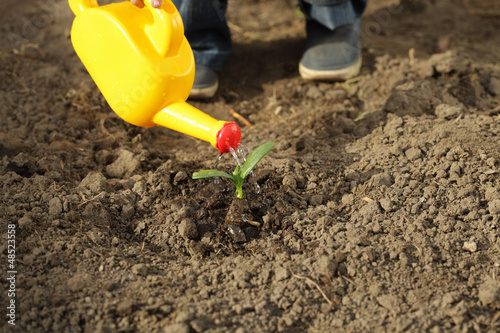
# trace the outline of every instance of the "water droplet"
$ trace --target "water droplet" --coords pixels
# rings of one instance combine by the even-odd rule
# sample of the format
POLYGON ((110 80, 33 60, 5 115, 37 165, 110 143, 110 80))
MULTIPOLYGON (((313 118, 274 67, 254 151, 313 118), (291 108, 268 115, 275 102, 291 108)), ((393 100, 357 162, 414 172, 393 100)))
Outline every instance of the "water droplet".
POLYGON ((260 194, 261 188, 259 184, 258 184, 256 180, 254 183, 255 192, 256 194, 260 194))

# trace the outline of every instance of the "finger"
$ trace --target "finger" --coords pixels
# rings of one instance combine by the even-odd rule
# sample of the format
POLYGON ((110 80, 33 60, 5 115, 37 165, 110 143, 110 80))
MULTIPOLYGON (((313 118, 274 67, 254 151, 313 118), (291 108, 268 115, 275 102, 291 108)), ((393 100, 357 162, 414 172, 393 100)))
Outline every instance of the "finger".
POLYGON ((140 8, 143 8, 144 6, 143 0, 130 0, 131 3, 136 6, 140 8))
POLYGON ((152 7, 156 8, 160 8, 162 4, 162 0, 151 0, 152 7))

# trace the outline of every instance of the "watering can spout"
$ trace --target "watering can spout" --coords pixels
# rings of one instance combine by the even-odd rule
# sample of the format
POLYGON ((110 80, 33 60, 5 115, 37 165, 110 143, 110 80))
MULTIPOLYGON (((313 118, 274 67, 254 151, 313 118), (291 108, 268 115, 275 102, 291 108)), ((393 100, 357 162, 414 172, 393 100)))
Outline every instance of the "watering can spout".
POLYGON ((231 148, 235 150, 239 145, 241 140, 241 130, 235 122, 220 121, 204 113, 198 109, 185 102, 181 102, 172 104, 164 108, 154 116, 153 121, 156 125, 160 125, 191 136, 211 143, 214 147, 218 149, 221 154, 230 152, 231 148))
POLYGON ((241 139, 241 132, 237 124, 217 120, 186 103, 194 81, 195 67, 193 52, 185 36, 181 17, 171 0, 163 0, 162 6, 158 9, 152 7, 149 0, 144 1, 146 7, 138 8, 128 1, 99 6, 96 0, 68 0, 75 17, 71 31, 71 40, 77 54, 114 112, 131 124, 144 127, 163 126, 200 139, 209 142, 222 153, 229 152, 230 148, 236 149, 241 139))

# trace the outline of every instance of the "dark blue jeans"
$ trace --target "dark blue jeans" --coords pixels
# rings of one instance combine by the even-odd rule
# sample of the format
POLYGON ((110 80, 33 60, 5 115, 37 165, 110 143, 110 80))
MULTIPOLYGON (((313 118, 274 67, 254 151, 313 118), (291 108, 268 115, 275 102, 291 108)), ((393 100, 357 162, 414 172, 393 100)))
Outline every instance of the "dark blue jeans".
MULTIPOLYGON (((227 0, 172 0, 182 16, 186 36, 193 50, 196 63, 210 67, 216 70, 221 70, 226 63, 231 52, 231 35, 225 17, 225 12, 227 8, 227 0)), ((332 30, 339 26, 352 23, 361 16, 366 6, 368 0, 298 0, 299 6, 308 19, 314 20, 332 30)))

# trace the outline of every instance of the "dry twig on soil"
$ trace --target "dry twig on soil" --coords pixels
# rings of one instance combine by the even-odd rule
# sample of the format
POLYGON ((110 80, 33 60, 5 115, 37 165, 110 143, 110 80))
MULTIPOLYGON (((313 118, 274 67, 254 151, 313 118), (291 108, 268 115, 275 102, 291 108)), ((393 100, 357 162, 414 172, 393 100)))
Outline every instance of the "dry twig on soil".
POLYGON ((319 285, 311 279, 307 277, 296 275, 290 268, 290 272, 292 276, 298 279, 304 280, 309 283, 316 287, 323 297, 328 303, 329 305, 333 305, 333 303, 326 295, 319 285))
POLYGON ((231 107, 230 111, 231 115, 238 120, 239 120, 245 124, 246 126, 250 128, 254 126, 246 119, 246 118, 235 111, 231 107))

